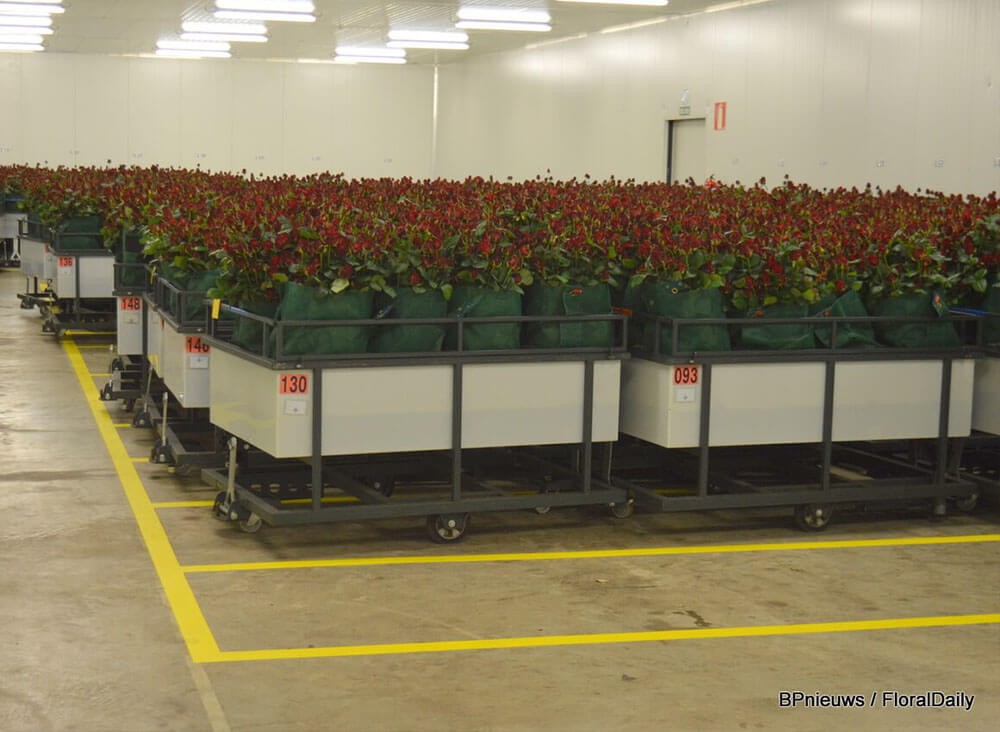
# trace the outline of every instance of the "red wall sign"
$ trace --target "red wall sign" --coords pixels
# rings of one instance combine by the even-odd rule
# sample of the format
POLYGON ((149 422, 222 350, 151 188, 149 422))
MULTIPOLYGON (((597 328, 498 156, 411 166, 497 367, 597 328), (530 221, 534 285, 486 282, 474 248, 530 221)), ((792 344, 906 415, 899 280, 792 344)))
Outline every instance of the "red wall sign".
POLYGON ((726 129, 726 122, 727 102, 716 102, 714 106, 714 130, 721 131, 726 129))

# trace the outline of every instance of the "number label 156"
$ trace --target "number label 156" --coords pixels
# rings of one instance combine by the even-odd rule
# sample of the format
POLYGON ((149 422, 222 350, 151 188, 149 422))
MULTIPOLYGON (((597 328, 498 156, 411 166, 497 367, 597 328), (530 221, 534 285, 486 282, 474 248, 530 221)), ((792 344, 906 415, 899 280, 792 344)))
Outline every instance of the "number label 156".
POLYGON ((306 374, 280 374, 279 388, 280 394, 308 394, 309 388, 309 376, 306 374))

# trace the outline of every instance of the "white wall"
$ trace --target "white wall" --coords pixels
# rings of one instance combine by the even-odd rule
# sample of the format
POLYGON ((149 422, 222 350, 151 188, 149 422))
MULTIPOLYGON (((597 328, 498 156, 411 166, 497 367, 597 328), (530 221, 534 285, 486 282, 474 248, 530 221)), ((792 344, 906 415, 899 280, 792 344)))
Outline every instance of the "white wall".
POLYGON ((99 164, 156 164, 263 173, 341 171, 350 176, 427 176, 430 172, 432 70, 424 66, 393 69, 228 60, 198 61, 46 53, 42 54, 0 54, 0 97, 4 102, 0 122, 0 163, 99 164))
POLYGON ((820 186, 877 184, 978 193, 1000 188, 1000 38, 1000 3, 995 0, 776 0, 770 3, 694 16, 612 34, 600 34, 530 50, 499 54, 442 67, 437 172, 450 178, 474 174, 520 179, 550 170, 558 179, 589 174, 663 181, 665 173, 664 120, 678 117, 682 91, 689 88, 692 116, 708 116, 707 167, 718 179, 752 181, 764 175, 774 184, 785 175, 820 186), (715 101, 728 102, 726 131, 711 131, 715 101))

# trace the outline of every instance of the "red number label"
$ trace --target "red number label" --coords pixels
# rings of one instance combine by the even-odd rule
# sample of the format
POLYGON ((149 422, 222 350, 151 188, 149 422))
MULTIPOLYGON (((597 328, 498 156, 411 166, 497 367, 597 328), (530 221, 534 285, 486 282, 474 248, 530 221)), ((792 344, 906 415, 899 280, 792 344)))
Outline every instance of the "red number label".
POLYGON ((675 366, 673 374, 673 382, 677 385, 696 385, 699 381, 699 366, 675 366))
POLYGON ((280 374, 280 385, 279 394, 308 394, 309 386, 309 378, 307 374, 280 374))
POLYGON ((186 339, 186 349, 187 353, 206 354, 210 352, 210 346, 209 346, 203 342, 200 336, 188 336, 186 339))
POLYGON ((58 267, 74 267, 74 257, 59 257, 58 262, 58 267))
POLYGON ((121 305, 120 309, 123 311, 139 311, 141 308, 141 301, 139 297, 121 297, 121 305))

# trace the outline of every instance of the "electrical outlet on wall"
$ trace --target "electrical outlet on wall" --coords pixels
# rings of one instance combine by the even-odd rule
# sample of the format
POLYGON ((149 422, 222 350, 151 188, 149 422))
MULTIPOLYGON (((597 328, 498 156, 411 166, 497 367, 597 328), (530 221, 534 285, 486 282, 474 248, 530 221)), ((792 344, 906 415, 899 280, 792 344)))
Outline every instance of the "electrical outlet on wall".
POLYGON ((393 160, 392 158, 384 158, 384 163, 387 164, 392 164, 393 160))
POLYGON ((208 157, 207 153, 201 152, 198 153, 194 156, 198 159, 205 159, 208 157))
POLYGON ((937 168, 943 168, 946 162, 942 159, 935 159, 933 163, 934 167, 937 168))
POLYGON ((322 160, 322 156, 318 155, 315 155, 311 158, 313 162, 318 162, 322 160))
POLYGON ((260 153, 259 153, 255 155, 255 160, 263 160, 265 159, 265 155, 260 153))
POLYGON ((993 159, 993 166, 996 167, 1000 168, 1000 157, 997 157, 993 159))
POLYGON ((881 159, 875 161, 875 167, 880 168, 886 167, 885 166, 885 160, 881 159))
POLYGON ((139 152, 137 152, 132 154, 133 159, 142 159, 143 157, 143 153, 139 152))
POLYGON ((739 157, 733 157, 731 161, 732 165, 738 165, 740 160, 739 157))
POLYGON ((782 168, 786 167, 786 161, 783 159, 779 159, 778 162, 778 167, 782 168))

